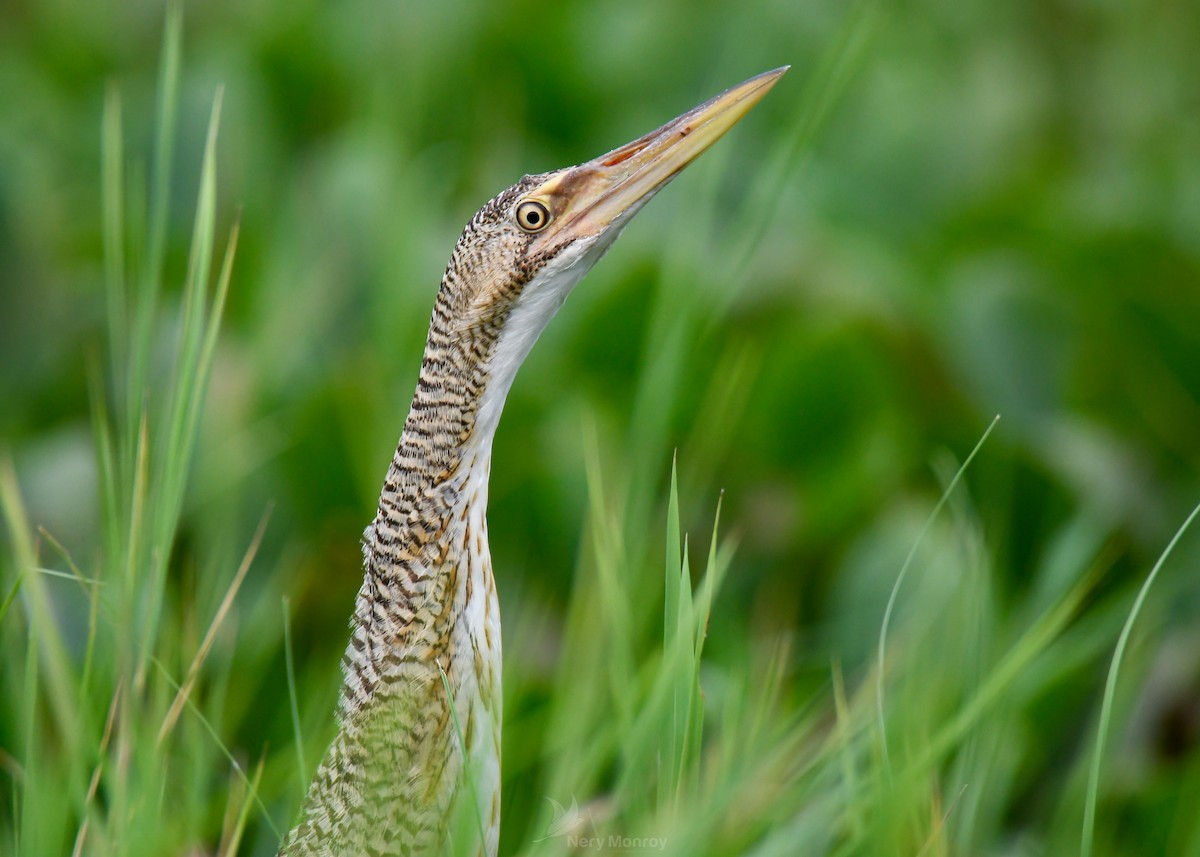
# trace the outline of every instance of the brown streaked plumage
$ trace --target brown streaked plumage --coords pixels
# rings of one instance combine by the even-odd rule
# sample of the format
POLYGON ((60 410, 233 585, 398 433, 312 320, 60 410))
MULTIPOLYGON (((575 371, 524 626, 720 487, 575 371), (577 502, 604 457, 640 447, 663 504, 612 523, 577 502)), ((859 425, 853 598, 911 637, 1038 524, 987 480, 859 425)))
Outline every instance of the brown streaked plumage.
POLYGON ((486 204, 470 221, 454 249, 437 296, 416 392, 383 486, 377 514, 363 537, 365 574, 351 622, 352 636, 343 659, 344 682, 338 709, 339 731, 313 779, 299 822, 282 843, 279 855, 355 855, 496 854, 500 811, 501 652, 499 607, 487 544, 486 511, 492 437, 514 376, 539 334, 572 289, 648 199, 742 117, 776 82, 786 67, 751 78, 634 142, 577 167, 525 178, 486 204))

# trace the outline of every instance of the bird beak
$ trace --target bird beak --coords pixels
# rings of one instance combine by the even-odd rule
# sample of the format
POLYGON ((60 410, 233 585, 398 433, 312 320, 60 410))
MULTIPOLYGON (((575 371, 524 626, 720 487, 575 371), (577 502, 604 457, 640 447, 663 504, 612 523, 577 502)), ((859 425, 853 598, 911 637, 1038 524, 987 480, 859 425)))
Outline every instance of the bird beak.
POLYGON ((615 225, 620 226, 660 189, 724 134, 758 103, 790 67, 785 66, 759 75, 729 89, 644 136, 582 165, 561 172, 529 195, 547 200, 555 219, 540 237, 558 244, 563 237, 574 238, 597 235, 615 225))

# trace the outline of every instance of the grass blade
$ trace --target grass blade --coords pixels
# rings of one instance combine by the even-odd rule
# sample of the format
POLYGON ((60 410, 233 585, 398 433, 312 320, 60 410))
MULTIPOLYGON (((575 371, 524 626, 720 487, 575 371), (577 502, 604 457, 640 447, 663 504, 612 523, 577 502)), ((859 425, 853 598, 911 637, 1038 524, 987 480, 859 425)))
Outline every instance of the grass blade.
POLYGON ((284 595, 283 602, 283 625, 285 661, 291 713, 298 765, 297 772, 300 782, 300 788, 302 793, 309 787, 310 775, 305 756, 297 696, 291 630, 289 599, 284 595))
POLYGON ((889 595, 881 626, 877 650, 876 693, 876 715, 878 732, 885 772, 890 771, 890 764, 884 710, 884 680, 886 665, 886 644, 889 627, 899 591, 920 546, 933 523, 961 478, 998 423, 1001 416, 997 414, 942 493, 910 549, 889 595))
POLYGON ((189 667, 184 680, 163 721, 156 738, 156 743, 159 747, 173 728, 192 689, 215 640, 216 635, 229 612, 261 544, 271 513, 269 506, 262 518, 258 527, 229 586, 189 667))
POLYGON ((1094 841, 1095 819, 1103 750, 1110 723, 1121 662, 1133 628, 1149 592, 1162 568, 1178 543, 1200 513, 1200 505, 1197 505, 1183 522, 1157 560, 1140 588, 1120 633, 1112 658, 1106 680, 1098 726, 1097 741, 1091 764, 1084 807, 1084 816, 1080 851, 1081 857, 1091 857, 1094 841))

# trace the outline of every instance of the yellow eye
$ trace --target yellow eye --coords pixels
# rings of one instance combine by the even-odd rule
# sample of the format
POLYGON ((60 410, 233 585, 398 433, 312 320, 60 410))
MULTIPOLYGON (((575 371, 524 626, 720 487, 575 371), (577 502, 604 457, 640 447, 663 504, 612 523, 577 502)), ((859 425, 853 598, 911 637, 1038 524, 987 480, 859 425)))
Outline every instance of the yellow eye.
POLYGON ((516 211, 516 220, 521 229, 530 233, 540 232, 548 226, 551 220, 550 210, 543 203, 533 200, 526 200, 518 204, 516 211))

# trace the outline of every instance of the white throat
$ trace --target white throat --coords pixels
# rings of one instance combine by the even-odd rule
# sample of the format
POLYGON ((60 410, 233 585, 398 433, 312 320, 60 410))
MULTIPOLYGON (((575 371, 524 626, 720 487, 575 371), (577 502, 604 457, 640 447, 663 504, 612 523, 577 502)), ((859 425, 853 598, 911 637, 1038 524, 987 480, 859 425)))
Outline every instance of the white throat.
POLYGON ((506 398, 518 371, 541 333, 560 308, 574 287, 604 253, 615 238, 616 233, 609 233, 600 240, 596 237, 577 240, 552 260, 526 284, 505 322, 503 330, 493 349, 488 366, 489 377, 478 408, 474 430, 474 441, 489 452, 506 398))

